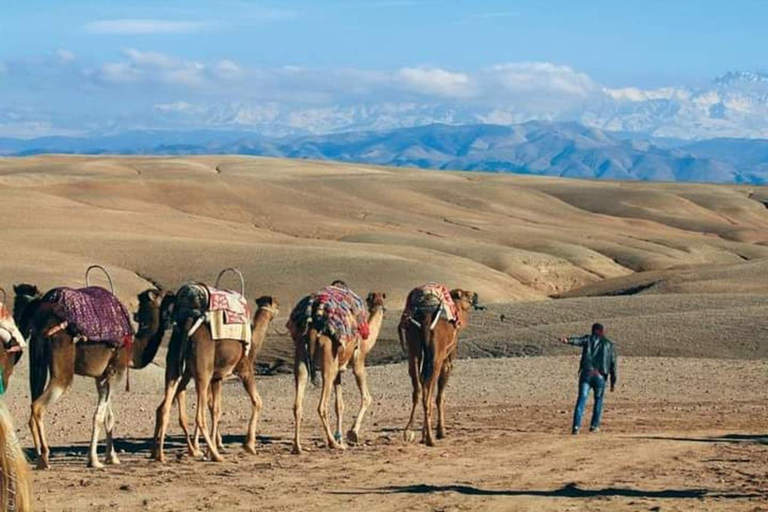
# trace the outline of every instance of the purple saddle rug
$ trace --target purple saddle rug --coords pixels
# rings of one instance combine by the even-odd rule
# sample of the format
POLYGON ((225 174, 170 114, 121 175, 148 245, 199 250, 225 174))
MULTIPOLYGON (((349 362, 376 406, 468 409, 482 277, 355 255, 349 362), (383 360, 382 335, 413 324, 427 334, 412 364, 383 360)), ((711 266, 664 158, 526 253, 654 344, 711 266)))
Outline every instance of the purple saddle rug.
POLYGON ((73 327, 75 332, 89 342, 101 342, 119 346, 132 342, 133 331, 128 312, 120 301, 110 291, 96 286, 77 289, 65 287, 53 289, 46 294, 42 301, 50 303, 54 312, 73 327))

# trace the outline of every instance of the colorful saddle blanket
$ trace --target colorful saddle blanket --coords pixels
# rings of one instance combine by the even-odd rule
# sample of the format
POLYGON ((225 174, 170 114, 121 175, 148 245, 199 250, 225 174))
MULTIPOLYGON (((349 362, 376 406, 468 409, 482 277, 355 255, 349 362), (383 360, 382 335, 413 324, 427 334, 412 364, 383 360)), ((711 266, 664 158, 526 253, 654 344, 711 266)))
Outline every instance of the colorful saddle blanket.
POLYGON ((412 290, 407 297, 406 303, 401 320, 401 325, 415 319, 420 311, 427 311, 444 315, 449 322, 453 322, 460 327, 460 318, 458 314, 458 309, 453 299, 450 294, 450 290, 446 286, 435 283, 428 283, 412 290))
POLYGON ((183 324, 190 316, 196 319, 188 333, 190 337, 205 321, 209 326, 212 340, 231 339, 242 341, 246 346, 246 352, 250 351, 251 337, 251 312, 246 299, 239 293, 232 291, 218 289, 201 284, 189 284, 182 287, 178 293, 176 316, 177 324, 183 324))
POLYGON ((364 302, 358 295, 344 287, 328 286, 316 293, 303 298, 292 311, 289 322, 287 327, 295 326, 303 333, 307 332, 311 326, 321 333, 330 337, 345 347, 351 343, 357 343, 360 339, 365 340, 369 337, 368 312, 364 302))
POLYGON ((23 336, 17 326, 10 311, 0 302, 0 340, 6 349, 18 347, 22 350, 26 348, 26 343, 23 336))
POLYGON ((102 287, 89 287, 78 289, 63 287, 52 289, 43 297, 43 301, 51 304, 53 311, 69 324, 69 328, 81 341, 94 342, 102 342, 117 346, 131 343, 134 332, 126 309, 112 293, 102 287))

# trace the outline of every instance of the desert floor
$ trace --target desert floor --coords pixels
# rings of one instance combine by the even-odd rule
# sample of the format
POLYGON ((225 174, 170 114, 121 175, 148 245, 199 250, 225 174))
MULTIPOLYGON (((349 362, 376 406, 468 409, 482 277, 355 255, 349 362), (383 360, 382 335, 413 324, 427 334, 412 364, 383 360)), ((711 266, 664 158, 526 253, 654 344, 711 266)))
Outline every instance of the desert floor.
MULTIPOLYGON (((164 348, 147 369, 131 373, 132 392, 118 391, 115 407, 122 465, 97 471, 84 467, 96 395, 92 381, 77 377, 72 390, 46 414, 47 433, 54 452, 51 471, 33 473, 39 510, 322 510, 768 510, 768 191, 765 187, 596 182, 487 174, 439 172, 240 157, 153 158, 50 156, 0 160, 0 285, 12 294, 11 284, 30 281, 42 287, 82 285, 84 268, 96 262, 110 268, 118 295, 133 310, 138 292, 157 283, 171 289, 191 280, 212 282, 223 266, 243 269, 248 298, 274 294, 283 306, 274 327, 280 330, 292 305, 304 295, 339 277, 361 293, 386 290, 390 309, 379 341, 371 355, 370 382, 375 404, 364 422, 364 442, 341 453, 322 448, 316 407, 319 391, 311 389, 305 406, 304 441, 309 453, 292 456, 291 340, 271 330, 258 361, 278 370, 257 380, 264 403, 257 456, 247 455, 239 448, 249 411, 247 398, 236 380, 226 383, 223 426, 228 462, 217 464, 187 458, 178 426, 172 426, 167 464, 148 461, 155 411, 162 394, 164 348), (402 429, 409 413, 410 387, 395 329, 404 297, 413 286, 432 280, 477 291, 488 310, 475 312, 460 342, 460 355, 448 393, 448 437, 435 448, 402 441, 402 429), (594 320, 604 322, 620 353, 620 388, 607 395, 603 432, 572 437, 568 432, 576 393, 577 349, 556 343, 562 334, 583 334, 594 320)), ((13 376, 5 399, 16 419, 19 442, 30 448, 26 355, 13 376)), ((345 378, 345 425, 350 426, 359 401, 351 373, 345 378)))
MULTIPOLYGON (((448 395, 448 437, 433 449, 401 439, 411 393, 404 364, 377 366, 370 370, 374 406, 364 425, 364 442, 343 452, 322 447, 320 425, 315 409, 319 393, 314 389, 308 394, 303 438, 307 453, 292 456, 292 379, 288 376, 265 377, 258 381, 264 404, 257 456, 247 454, 240 448, 249 411, 247 399, 238 382, 227 383, 223 423, 227 462, 217 464, 189 459, 179 427, 172 425, 167 464, 148 461, 154 410, 160 400, 161 370, 153 367, 133 375, 133 391, 117 394, 116 407, 122 464, 98 471, 85 468, 94 394, 91 383, 82 378, 47 416, 49 439, 54 447, 53 470, 33 473, 40 510, 268 510, 520 510, 762 510, 768 508, 768 408, 764 391, 768 388, 768 362, 628 357, 622 360, 622 382, 616 392, 608 394, 602 432, 569 435, 578 359, 574 357, 547 357, 459 361, 448 395)), ((345 381, 346 424, 350 426, 359 401, 353 378, 345 381)), ((20 420, 27 415, 25 400, 13 400, 13 411, 20 420)), ((31 443, 25 424, 18 431, 23 445, 31 443)))

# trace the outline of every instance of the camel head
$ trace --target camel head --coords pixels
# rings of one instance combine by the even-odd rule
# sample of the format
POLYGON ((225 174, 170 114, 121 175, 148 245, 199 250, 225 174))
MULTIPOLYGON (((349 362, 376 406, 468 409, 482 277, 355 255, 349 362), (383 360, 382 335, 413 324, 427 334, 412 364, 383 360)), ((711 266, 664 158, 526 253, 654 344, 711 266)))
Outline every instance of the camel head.
POLYGON ((164 290, 153 289, 149 289, 142 292, 137 296, 139 303, 138 310, 134 315, 134 319, 138 325, 140 332, 159 325, 160 329, 165 330, 170 320, 175 302, 176 297, 172 292, 164 290))
POLYGON ((372 292, 367 295, 366 302, 370 314, 371 314, 378 309, 384 311, 386 310, 385 305, 386 293, 382 292, 372 292))
POLYGON ((275 298, 271 296, 261 296, 255 300, 257 308, 257 312, 263 310, 271 314, 271 318, 275 318, 279 313, 279 301, 275 298))
POLYGON ((454 300, 458 308, 465 312, 469 311, 470 308, 477 307, 478 303, 478 294, 474 292, 460 289, 454 289, 449 293, 454 300))
POLYGON ((13 286, 14 296, 13 318, 16 324, 24 336, 28 336, 28 332, 31 315, 27 307, 32 303, 42 298, 42 294, 39 290, 37 286, 30 284, 23 283, 13 286))

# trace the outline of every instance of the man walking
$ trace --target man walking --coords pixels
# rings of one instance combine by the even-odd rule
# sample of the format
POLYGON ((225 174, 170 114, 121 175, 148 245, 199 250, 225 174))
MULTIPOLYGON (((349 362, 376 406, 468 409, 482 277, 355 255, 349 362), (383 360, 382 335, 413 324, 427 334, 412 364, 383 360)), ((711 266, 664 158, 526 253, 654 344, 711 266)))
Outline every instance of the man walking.
POLYGON ((561 338, 562 343, 583 347, 579 371, 579 394, 573 417, 572 434, 578 434, 580 430, 583 416, 590 389, 594 391, 594 408, 589 432, 599 432, 606 381, 610 375, 610 390, 614 391, 617 379, 617 361, 614 343, 604 336, 604 326, 596 322, 592 327, 592 333, 581 337, 561 338))

